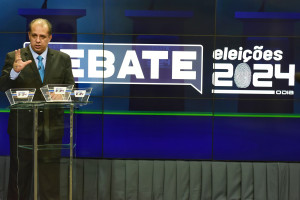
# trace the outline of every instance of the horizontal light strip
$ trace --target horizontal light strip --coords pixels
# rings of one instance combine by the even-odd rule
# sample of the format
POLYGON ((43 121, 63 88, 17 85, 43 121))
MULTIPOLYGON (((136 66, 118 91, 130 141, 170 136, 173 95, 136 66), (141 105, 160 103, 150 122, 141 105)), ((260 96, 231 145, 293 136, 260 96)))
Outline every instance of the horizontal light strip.
POLYGON ((103 112, 104 115, 151 115, 170 116, 201 116, 220 117, 257 117, 276 118, 300 118, 300 114, 277 114, 279 113, 273 114, 267 114, 261 113, 263 114, 251 113, 205 113, 185 113, 173 112, 175 113, 169 112, 123 112, 103 112))
MULTIPOLYGON (((300 114, 281 114, 277 113, 273 114, 267 113, 220 113, 200 112, 167 112, 139 111, 103 111, 85 111, 75 110, 76 115, 77 114, 87 114, 108 115, 140 115, 167 116, 196 116, 217 117, 255 117, 276 118, 300 118, 300 114)), ((9 113, 9 110, 4 109, 0 109, 0 113, 9 113)), ((66 110, 65 113, 68 114, 70 110, 66 110)))
POLYGON ((212 93, 219 94, 275 94, 275 90, 214 90, 213 88, 212 93))

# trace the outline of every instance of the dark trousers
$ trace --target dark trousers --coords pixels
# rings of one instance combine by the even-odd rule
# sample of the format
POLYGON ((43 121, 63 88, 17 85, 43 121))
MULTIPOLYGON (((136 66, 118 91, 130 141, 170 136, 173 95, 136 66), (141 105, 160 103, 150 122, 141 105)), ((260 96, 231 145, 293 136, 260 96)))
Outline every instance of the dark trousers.
MULTIPOLYGON (((31 200, 33 195, 33 150, 26 149, 18 147, 18 145, 32 145, 34 139, 29 139, 17 138, 10 135, 10 170, 9 175, 8 196, 8 200, 31 200)), ((40 150, 38 153, 38 185, 39 195, 41 200, 59 200, 60 198, 60 150, 40 150)), ((56 138, 55 141, 46 141, 52 144, 60 144, 62 140, 56 138)), ((44 137, 39 137, 39 144, 42 144, 44 141, 44 137)))

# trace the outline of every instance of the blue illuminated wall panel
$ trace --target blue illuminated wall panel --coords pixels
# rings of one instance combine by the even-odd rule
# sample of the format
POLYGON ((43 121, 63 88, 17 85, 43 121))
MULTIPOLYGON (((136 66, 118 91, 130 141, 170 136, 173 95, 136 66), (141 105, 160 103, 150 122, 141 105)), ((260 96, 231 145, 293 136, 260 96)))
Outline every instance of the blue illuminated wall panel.
MULTIPOLYGON (((221 81, 231 80, 233 85, 222 88, 214 84, 213 74, 217 63, 230 63, 234 72, 238 64, 245 62, 250 66, 252 79, 255 64, 281 64, 282 73, 288 73, 289 64, 295 64, 295 72, 300 72, 300 42, 299 38, 300 32, 300 4, 298 0, 275 1, 253 0, 236 1, 232 0, 201 1, 187 0, 160 1, 146 0, 105 0, 67 1, 53 0, 48 2, 48 9, 81 9, 87 11, 78 20, 73 31, 67 32, 59 27, 54 31, 59 40, 67 42, 69 38, 78 43, 101 43, 101 48, 108 50, 108 43, 145 44, 194 44, 203 46, 203 93, 196 92, 191 86, 175 85, 149 85, 109 84, 104 80, 100 83, 79 83, 79 87, 92 87, 93 91, 90 99, 93 103, 77 110, 75 129, 75 156, 85 158, 160 159, 261 161, 299 161, 300 150, 298 143, 300 133, 298 129, 300 108, 300 83, 287 86, 287 79, 276 78, 272 72, 272 77, 259 81, 272 81, 275 92, 294 91, 294 95, 219 94, 211 92, 216 89, 243 90, 237 87, 233 75, 221 78, 221 81), (269 62, 260 59, 247 61, 229 58, 216 60, 213 55, 214 50, 218 49, 253 50, 255 46, 263 46, 263 50, 283 50, 283 59, 277 62, 273 60, 269 62)), ((26 17, 20 15, 19 9, 40 9, 42 2, 38 6, 36 1, 0 1, 1 12, 0 19, 3 23, 0 28, 0 66, 3 66, 6 53, 22 47, 27 37, 26 17)), ((9 155, 8 133, 6 133, 8 117, 8 102, 3 92, 0 96, 0 155, 9 155)), ((88 51, 86 51, 83 58, 79 58, 81 66, 88 65, 88 51)), ((271 88, 255 88, 252 80, 248 90, 266 90, 271 88)), ((116 55, 116 63, 121 64, 124 56, 116 55)), ((56 17, 57 23, 65 17, 56 17)), ((167 71, 171 73, 170 69, 160 69, 167 71)), ((105 61, 99 57, 97 61, 105 61)))
POLYGON ((299 124, 300 118, 288 118, 256 117, 214 117, 214 159, 219 160, 228 160, 251 161, 295 161, 299 162, 300 158, 296 156, 300 151, 300 146, 298 145, 300 138, 298 123, 299 124))
POLYGON ((104 149, 103 156, 107 158, 120 158, 153 159, 199 159, 210 160, 212 157, 212 139, 211 135, 212 117, 186 116, 176 116, 130 115, 104 115, 104 135, 103 139, 104 145, 104 149))

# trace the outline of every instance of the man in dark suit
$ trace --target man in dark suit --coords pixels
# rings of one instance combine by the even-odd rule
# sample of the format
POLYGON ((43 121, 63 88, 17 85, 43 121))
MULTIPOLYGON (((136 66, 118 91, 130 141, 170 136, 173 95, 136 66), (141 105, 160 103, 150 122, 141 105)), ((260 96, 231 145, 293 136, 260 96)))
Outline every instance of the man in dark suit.
MULTIPOLYGON (((74 84, 70 58, 67 54, 48 48, 48 44, 52 38, 52 26, 48 20, 42 19, 35 19, 30 24, 28 33, 30 44, 28 47, 16 50, 7 54, 0 78, 0 90, 5 91, 11 88, 37 88, 33 101, 44 101, 40 88, 45 85, 50 84, 74 84), (40 68, 44 68, 44 72, 40 74, 40 68)), ((17 146, 21 144, 32 144, 33 130, 33 113, 32 109, 27 109, 21 110, 11 109, 9 119, 8 128, 8 132, 10 136, 10 150, 11 154, 9 186, 8 191, 8 199, 30 199, 33 168, 32 151, 21 149, 17 146)), ((40 199, 51 199, 55 200, 59 199, 59 163, 60 151, 40 151, 38 168, 40 199)), ((39 138, 38 137, 39 144, 59 144, 62 138, 64 126, 63 117, 63 110, 59 109, 44 109, 39 111, 39 126, 38 130, 39 138)), ((59 98, 59 96, 53 96, 53 98, 59 98)))

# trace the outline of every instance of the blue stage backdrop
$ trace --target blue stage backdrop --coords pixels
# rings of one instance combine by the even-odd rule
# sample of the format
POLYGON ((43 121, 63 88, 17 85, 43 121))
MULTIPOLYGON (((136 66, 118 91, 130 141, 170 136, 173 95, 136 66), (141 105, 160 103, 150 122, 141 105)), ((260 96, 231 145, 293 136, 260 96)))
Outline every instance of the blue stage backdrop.
MULTIPOLYGON (((148 0, 144 1, 134 0, 105 0, 67 1, 49 0, 46 9, 41 9, 43 2, 21 0, 0 2, 1 10, 0 19, 4 22, 0 27, 0 66, 3 66, 6 53, 28 45, 27 28, 28 23, 32 18, 40 17, 49 19, 53 25, 53 39, 48 47, 70 54, 72 61, 73 72, 78 87, 92 87, 91 104, 77 109, 75 120, 75 156, 85 158, 158 159, 256 161, 299 161, 300 149, 298 143, 300 136, 298 125, 300 121, 300 83, 294 78, 300 71, 300 60, 298 56, 300 52, 300 2, 295 0, 278 1, 262 0, 252 0, 238 1, 230 0, 202 1, 186 0, 160 1, 148 0)), ((5 94, 0 93, 0 155, 9 155, 9 140, 6 132, 9 113, 9 104, 5 94)))

